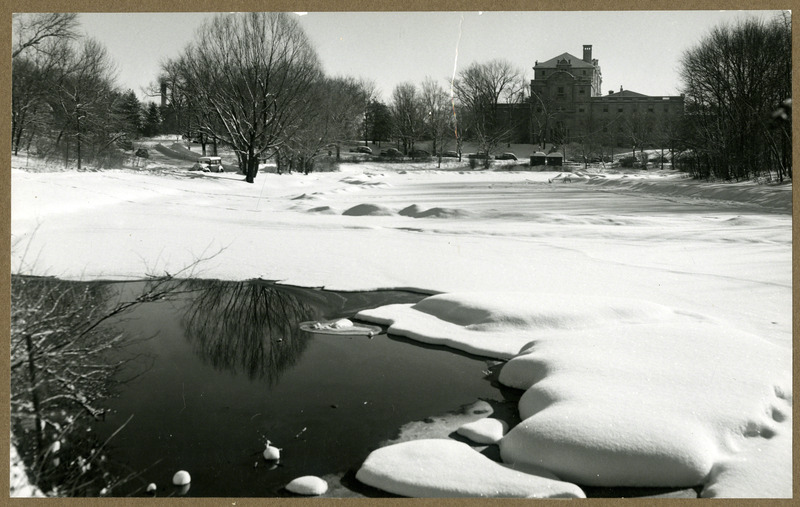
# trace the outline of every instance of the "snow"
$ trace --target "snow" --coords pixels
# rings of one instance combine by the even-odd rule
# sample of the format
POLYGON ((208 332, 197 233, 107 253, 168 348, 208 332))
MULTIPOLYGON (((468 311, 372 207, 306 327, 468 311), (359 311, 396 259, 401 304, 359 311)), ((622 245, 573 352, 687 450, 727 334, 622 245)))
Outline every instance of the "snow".
POLYGON ((326 481, 316 476, 303 476, 292 480, 287 484, 286 489, 291 492, 299 495, 316 496, 322 495, 326 493, 328 489, 328 485, 326 481))
POLYGON ((498 419, 490 418, 485 418, 464 425, 458 428, 457 433, 473 442, 480 444, 496 444, 501 440, 508 429, 507 423, 498 419))
POLYGON ((288 284, 337 290, 414 289, 434 296, 414 305, 392 305, 363 312, 359 317, 391 325, 394 333, 495 358, 512 359, 501 371, 501 381, 528 391, 519 404, 524 420, 501 440, 502 457, 520 467, 542 464, 566 481, 643 484, 658 481, 704 486, 703 496, 778 497, 791 495, 792 185, 725 184, 690 181, 671 171, 594 171, 559 172, 471 171, 450 161, 437 171, 429 164, 345 164, 338 173, 260 174, 252 186, 242 182, 242 175, 188 173, 188 163, 161 164, 157 171, 29 172, 33 159, 11 157, 11 272, 56 276, 67 279, 133 279, 165 273, 235 280, 262 278, 288 284))
POLYGON ((448 439, 423 439, 410 441, 381 448, 372 452, 357 473, 355 478, 366 484, 394 494, 410 497, 440 498, 447 497, 586 498, 580 487, 549 477, 544 477, 518 471, 494 462, 465 444, 448 439))

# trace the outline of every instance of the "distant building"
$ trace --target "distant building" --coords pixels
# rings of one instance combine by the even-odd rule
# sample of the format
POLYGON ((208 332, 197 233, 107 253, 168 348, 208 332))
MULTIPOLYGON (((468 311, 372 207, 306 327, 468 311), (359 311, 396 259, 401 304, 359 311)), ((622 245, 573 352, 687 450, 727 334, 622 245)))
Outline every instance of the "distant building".
POLYGON ((633 145, 657 144, 676 124, 676 120, 684 113, 684 96, 649 96, 620 88, 619 92, 610 91, 607 95, 602 95, 602 74, 598 60, 592 58, 592 45, 584 45, 582 59, 566 52, 543 62, 536 61, 534 67, 534 77, 530 85, 530 98, 528 103, 519 105, 504 105, 499 112, 513 123, 514 129, 511 142, 526 142, 540 144, 563 144, 573 142, 586 142, 605 145, 629 147, 633 145))

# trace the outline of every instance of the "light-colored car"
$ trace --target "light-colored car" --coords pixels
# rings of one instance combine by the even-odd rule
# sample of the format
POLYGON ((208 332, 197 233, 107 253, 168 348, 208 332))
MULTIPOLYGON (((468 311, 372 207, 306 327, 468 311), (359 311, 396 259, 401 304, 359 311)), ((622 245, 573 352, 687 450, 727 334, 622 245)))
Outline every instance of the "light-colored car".
POLYGON ((208 156, 206 157, 200 157, 197 161, 192 167, 191 170, 207 172, 222 172, 224 171, 223 167, 221 163, 221 157, 208 156))

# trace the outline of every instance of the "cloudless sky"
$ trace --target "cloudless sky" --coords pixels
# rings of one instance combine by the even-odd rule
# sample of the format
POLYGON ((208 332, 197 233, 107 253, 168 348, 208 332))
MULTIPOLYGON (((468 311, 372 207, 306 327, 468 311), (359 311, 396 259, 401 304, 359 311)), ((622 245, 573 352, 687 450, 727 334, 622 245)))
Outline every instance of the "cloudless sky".
MULTIPOLYGON (((481 62, 500 57, 509 60, 531 79, 535 60, 545 61, 567 51, 581 59, 583 44, 591 44, 602 70, 602 91, 626 89, 649 95, 677 95, 682 87, 677 73, 682 52, 695 45, 715 26, 754 16, 769 20, 779 11, 651 11, 485 12, 309 12, 298 19, 315 46, 327 74, 361 77, 373 80, 386 101, 395 85, 408 81, 419 85, 427 75, 447 86, 453 73, 476 61, 481 62)), ((144 89, 155 80, 163 59, 176 57, 193 38, 196 30, 203 22, 213 17, 214 13, 81 13, 79 18, 85 34, 96 38, 104 44, 119 69, 119 84, 144 98, 144 89)))

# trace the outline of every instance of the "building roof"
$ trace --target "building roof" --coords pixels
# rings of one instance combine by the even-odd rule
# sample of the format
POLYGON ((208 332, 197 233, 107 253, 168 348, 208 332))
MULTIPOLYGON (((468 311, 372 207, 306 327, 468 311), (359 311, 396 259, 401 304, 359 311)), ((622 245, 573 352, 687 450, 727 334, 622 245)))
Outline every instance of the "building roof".
POLYGON ((557 68, 558 62, 565 59, 568 60, 573 68, 594 68, 595 66, 590 62, 583 61, 582 58, 577 57, 567 52, 566 52, 551 59, 544 62, 537 62, 533 69, 539 69, 543 68, 547 69, 552 68, 557 68))
POLYGON ((594 97, 597 99, 605 99, 628 98, 650 98, 651 96, 646 95, 628 90, 623 90, 623 91, 608 93, 610 94, 599 97, 594 97))

